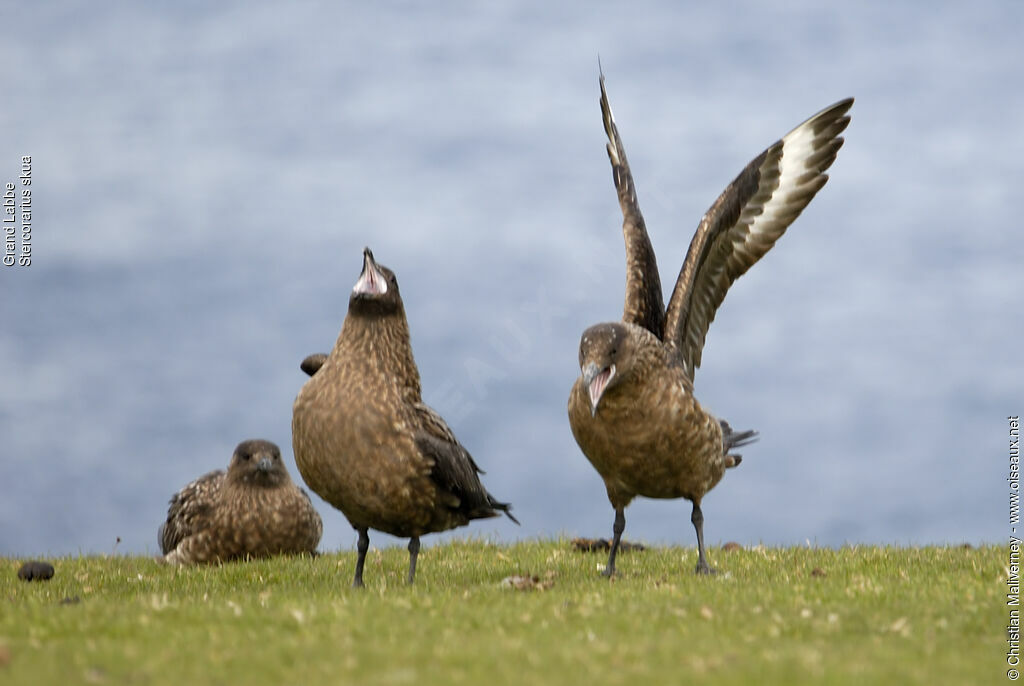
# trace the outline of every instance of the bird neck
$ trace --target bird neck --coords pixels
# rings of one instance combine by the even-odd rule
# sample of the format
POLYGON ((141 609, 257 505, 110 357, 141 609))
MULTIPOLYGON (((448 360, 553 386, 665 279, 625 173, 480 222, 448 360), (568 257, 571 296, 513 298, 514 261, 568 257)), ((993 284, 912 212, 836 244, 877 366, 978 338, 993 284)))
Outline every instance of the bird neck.
MULTIPOLYGON (((631 333, 631 350, 628 364, 621 365, 619 387, 643 388, 651 383, 652 379, 663 378, 667 369, 671 368, 674 364, 667 348, 651 332, 638 326, 633 326, 631 333)), ((628 391, 628 396, 636 391, 628 391)))
POLYGON ((283 484, 287 474, 282 475, 276 472, 262 473, 240 470, 234 470, 228 469, 225 485, 231 488, 275 488, 283 484))
POLYGON ((358 360, 380 376, 398 384, 403 398, 411 402, 421 402, 420 379, 413 355, 408 324, 403 311, 388 315, 370 316, 348 315, 336 343, 333 355, 349 360, 358 360))

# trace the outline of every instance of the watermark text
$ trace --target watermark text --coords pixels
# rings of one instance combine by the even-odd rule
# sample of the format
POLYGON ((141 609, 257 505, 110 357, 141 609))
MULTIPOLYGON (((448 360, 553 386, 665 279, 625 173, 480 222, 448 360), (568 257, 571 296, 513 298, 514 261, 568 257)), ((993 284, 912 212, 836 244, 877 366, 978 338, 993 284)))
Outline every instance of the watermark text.
POLYGON ((0 225, 3 237, 3 251, 2 264, 6 267, 20 266, 25 268, 32 265, 32 155, 23 155, 20 159, 20 173, 16 181, 8 181, 2 185, 3 212, 0 216, 0 225))
POLYGON ((1007 638, 1008 649, 1006 660, 1008 667, 1007 676, 1010 681, 1018 681, 1020 674, 1019 669, 1021 661, 1020 644, 1020 581, 1022 541, 1016 535, 1016 528, 1019 524, 1020 469, 1019 442, 1019 416, 1008 416, 1009 452, 1009 475, 1007 479, 1009 486, 1009 519, 1010 529, 1007 574, 1006 604, 1008 609, 1007 638))

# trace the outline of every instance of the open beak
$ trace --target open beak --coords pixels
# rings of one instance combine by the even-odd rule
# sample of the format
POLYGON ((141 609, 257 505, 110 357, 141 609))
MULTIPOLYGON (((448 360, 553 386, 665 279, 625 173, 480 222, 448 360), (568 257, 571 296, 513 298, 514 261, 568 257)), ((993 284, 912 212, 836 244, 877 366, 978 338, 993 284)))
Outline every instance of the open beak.
POLYGON ((594 363, 590 362, 585 365, 583 369, 583 379, 588 391, 591 407, 592 417, 596 415, 597 408, 601 398, 608 384, 614 376, 616 371, 614 363, 608 368, 601 369, 594 363))
POLYGON ((374 260, 373 255, 370 249, 367 246, 364 250, 364 262, 361 274, 352 291, 357 294, 376 295, 382 295, 386 293, 388 289, 387 281, 385 277, 374 260))

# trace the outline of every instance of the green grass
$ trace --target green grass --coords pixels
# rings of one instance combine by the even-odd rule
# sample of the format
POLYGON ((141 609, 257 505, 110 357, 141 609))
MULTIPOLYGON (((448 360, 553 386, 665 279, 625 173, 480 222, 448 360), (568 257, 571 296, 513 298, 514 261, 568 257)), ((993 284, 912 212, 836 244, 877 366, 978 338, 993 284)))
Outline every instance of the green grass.
POLYGON ((1005 550, 997 546, 901 548, 891 547, 709 549, 710 562, 724 572, 710 579, 691 574, 696 558, 693 548, 659 548, 621 554, 618 577, 610 581, 597 575, 605 555, 575 552, 564 539, 500 546, 471 541, 424 547, 414 588, 403 585, 407 555, 401 547, 369 551, 365 591, 350 590, 355 553, 237 563, 218 567, 173 569, 143 557, 76 557, 51 560, 58 570, 52 581, 25 583, 16 578, 20 560, 0 559, 0 684, 130 683, 219 684, 655 684, 678 683, 753 684, 969 684, 1006 682, 1005 550), (533 573, 554 581, 548 590, 519 591, 500 585, 504 576, 533 573))

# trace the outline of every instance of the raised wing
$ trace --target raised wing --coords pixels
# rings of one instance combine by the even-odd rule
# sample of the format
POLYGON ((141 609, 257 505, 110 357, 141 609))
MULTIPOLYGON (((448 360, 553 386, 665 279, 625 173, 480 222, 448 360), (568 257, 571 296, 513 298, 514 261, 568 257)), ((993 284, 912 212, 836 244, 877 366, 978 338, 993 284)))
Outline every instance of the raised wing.
POLYGON ((600 77, 601 98, 600 102, 605 130, 608 138, 607 151, 612 168, 614 180, 623 216, 623 233, 626 251, 626 288, 623 321, 644 327, 661 339, 663 334, 665 312, 661 285, 655 254, 650 242, 636 196, 634 184, 624 148, 616 126, 607 96, 603 73, 600 77))
POLYGON ((700 362, 707 331, 729 287, 770 249, 828 180, 825 170, 831 166, 844 139, 839 136, 851 121, 847 113, 854 102, 852 98, 840 101, 805 121, 754 159, 723 192, 703 217, 688 250, 667 309, 664 340, 680 358, 691 380, 700 362))

